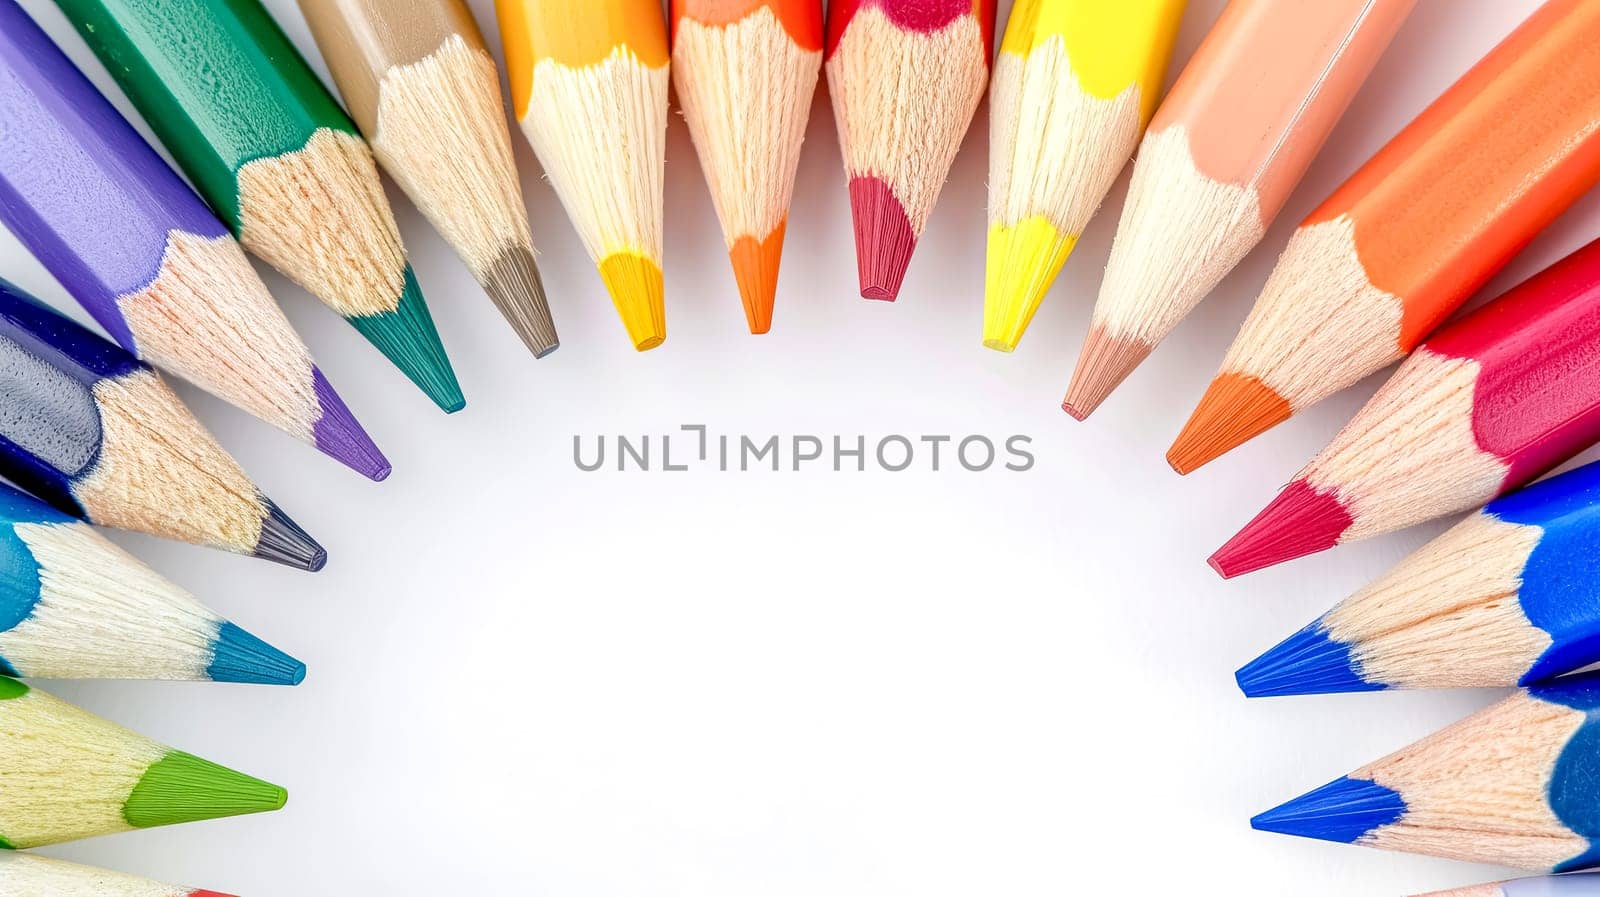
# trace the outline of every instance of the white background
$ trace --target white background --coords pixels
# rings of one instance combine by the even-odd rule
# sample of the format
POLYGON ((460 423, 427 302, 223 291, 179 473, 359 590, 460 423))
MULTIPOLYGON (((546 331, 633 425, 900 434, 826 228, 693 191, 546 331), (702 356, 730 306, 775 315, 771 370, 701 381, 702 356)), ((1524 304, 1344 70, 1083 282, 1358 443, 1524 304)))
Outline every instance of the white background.
MULTIPOLYGON (((1329 438, 1376 384, 1355 388, 1185 480, 1170 472, 1161 455, 1210 376, 1294 222, 1535 6, 1532 0, 1423 0, 1265 242, 1086 426, 1058 410, 1123 200, 1119 183, 1013 356, 980 348, 988 106, 981 109, 896 305, 858 300, 847 201, 826 93, 815 98, 773 334, 749 337, 688 132, 674 113, 668 145, 666 272, 670 337, 661 349, 637 355, 521 135, 517 154, 564 348, 535 363, 437 236, 398 193, 393 194, 412 257, 470 401, 463 414, 442 416, 349 327, 279 276, 267 276, 325 369, 396 465, 390 481, 375 486, 216 400, 184 388, 191 405, 269 493, 330 549, 331 562, 318 576, 140 536, 117 538, 220 610, 308 662, 309 678, 296 690, 201 684, 57 683, 46 687, 154 737, 288 786, 291 802, 277 814, 132 833, 49 851, 76 859, 246 895, 436 894, 625 895, 1039 895, 1069 893, 1399 894, 1494 878, 1499 871, 1251 832, 1247 817, 1404 744, 1498 697, 1490 693, 1400 693, 1246 702, 1231 672, 1440 530, 1427 526, 1224 584, 1202 562, 1329 438), (734 434, 1031 434, 1039 463, 1032 472, 781 473, 580 473, 570 460, 573 434, 663 434, 687 422, 734 434)), ((1488 289, 1497 292, 1600 232, 1600 202, 1590 196, 1530 247, 1488 289)), ((0 272, 78 314, 57 283, 1 233, 0 272)), ((48 1, 23 2, 126 111, 130 108, 48 1)), ((1174 75, 1223 4, 1193 0, 1178 45, 1174 75)), ((287 31, 323 70, 293 0, 272 0, 287 31)), ((473 4, 496 51, 491 3, 473 4)))

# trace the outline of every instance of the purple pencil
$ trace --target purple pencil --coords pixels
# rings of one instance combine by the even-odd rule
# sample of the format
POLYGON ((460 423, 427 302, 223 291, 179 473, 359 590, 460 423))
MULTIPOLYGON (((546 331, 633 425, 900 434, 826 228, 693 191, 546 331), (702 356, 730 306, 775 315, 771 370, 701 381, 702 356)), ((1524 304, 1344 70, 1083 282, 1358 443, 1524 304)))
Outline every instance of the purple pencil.
POLYGON ((324 377, 225 226, 51 41, 13 0, 0 0, 0 222, 5 223, 113 338, 135 355, 165 368, 310 444, 372 479, 382 480, 392 468, 324 377))

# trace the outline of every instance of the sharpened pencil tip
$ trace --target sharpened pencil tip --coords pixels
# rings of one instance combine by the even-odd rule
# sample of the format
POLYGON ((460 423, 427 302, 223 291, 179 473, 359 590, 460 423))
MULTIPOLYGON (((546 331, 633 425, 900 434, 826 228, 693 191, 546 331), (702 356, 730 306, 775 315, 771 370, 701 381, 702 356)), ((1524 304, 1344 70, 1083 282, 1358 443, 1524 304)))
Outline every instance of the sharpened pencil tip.
POLYGON ((319 368, 312 367, 313 386, 322 414, 313 426, 314 443, 318 449, 372 480, 381 481, 391 473, 392 466, 351 413, 340 396, 336 393, 319 368))
POLYGON ((1186 475, 1288 419, 1293 412, 1289 402, 1257 378, 1248 375, 1229 372, 1217 375, 1167 453, 1167 461, 1178 474, 1186 475))
POLYGON ((1237 671, 1236 680, 1242 692, 1250 698, 1373 691, 1386 689, 1386 684, 1369 682, 1363 678, 1351 645, 1334 640, 1319 621, 1304 628, 1237 671))
POLYGON ((326 564, 327 552, 275 504, 264 496, 258 496, 268 515, 263 519, 253 556, 311 572, 320 571, 326 564))
POLYGON ((1257 830, 1351 844, 1375 829, 1397 822, 1406 812, 1406 804, 1398 792, 1369 780, 1344 777, 1252 818, 1251 825, 1257 830))
POLYGON ((449 414, 459 410, 465 405, 463 394, 411 267, 407 265, 404 271, 403 285, 396 310, 382 314, 353 316, 346 319, 437 405, 449 414))
POLYGON ((1085 420, 1115 390, 1150 353, 1153 347, 1141 341, 1112 334, 1103 326, 1096 324, 1090 328, 1062 405, 1078 420, 1085 420))
POLYGON ((749 333, 757 335, 769 333, 772 325, 777 283, 786 232, 786 219, 778 224, 769 235, 760 240, 748 235, 738 238, 728 252, 746 316, 749 333))
POLYGON ((213 645, 213 657, 207 671, 211 681, 271 685, 298 685, 304 680, 305 665, 231 622, 221 625, 213 645))
POLYGON ((1211 566, 1226 579, 1335 547, 1354 521, 1350 513, 1335 493, 1318 491, 1304 479, 1297 479, 1286 487, 1253 519, 1209 559, 1211 566))
POLYGON ((1064 233, 1042 216, 1032 216, 1012 226, 997 224, 990 228, 987 240, 983 343, 984 347, 1009 353, 1016 348, 1045 296, 1076 243, 1076 236, 1064 233))
POLYGON ((857 254, 860 295, 866 299, 894 302, 899 294, 918 238, 902 204, 884 180, 871 176, 851 177, 849 187, 857 254))
POLYGON ((666 336, 662 271, 654 260, 633 252, 618 252, 607 256, 598 264, 598 270, 628 333, 637 351, 645 351, 661 345, 666 336))
POLYGON ((132 789, 123 806, 124 819, 132 826, 142 828, 279 810, 285 805, 287 798, 285 789, 175 749, 149 767, 132 789))
POLYGON ((538 358, 549 355, 560 343, 551 315, 541 275, 531 246, 513 243, 500 251, 479 278, 485 291, 528 349, 538 358))

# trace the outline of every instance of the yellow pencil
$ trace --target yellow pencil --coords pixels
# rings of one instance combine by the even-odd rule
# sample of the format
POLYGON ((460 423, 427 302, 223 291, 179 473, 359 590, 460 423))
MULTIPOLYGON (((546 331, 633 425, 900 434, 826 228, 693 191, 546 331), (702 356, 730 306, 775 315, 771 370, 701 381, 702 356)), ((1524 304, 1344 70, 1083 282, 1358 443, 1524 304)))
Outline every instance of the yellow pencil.
POLYGON ((1018 0, 1011 14, 994 69, 991 103, 990 207, 983 343, 1005 353, 1014 349, 1083 230, 1134 150, 1155 108, 1186 0, 1130 0, 1114 4, 1098 0, 1018 0))
POLYGON ((665 18, 659 0, 497 0, 496 6, 505 46, 515 113, 599 271, 637 350, 658 346, 665 338, 662 268, 663 189, 669 58, 665 18))

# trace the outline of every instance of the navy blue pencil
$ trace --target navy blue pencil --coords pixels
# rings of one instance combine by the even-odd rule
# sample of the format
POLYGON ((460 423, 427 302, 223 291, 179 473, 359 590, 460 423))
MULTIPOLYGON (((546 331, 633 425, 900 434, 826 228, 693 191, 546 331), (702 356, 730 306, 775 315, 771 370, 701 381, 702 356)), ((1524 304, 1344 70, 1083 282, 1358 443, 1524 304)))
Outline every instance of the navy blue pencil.
POLYGON ((0 475, 61 511, 92 523, 138 531, 263 558, 307 570, 321 569, 327 553, 259 490, 153 370, 121 348, 50 309, 6 281, 0 279, 0 389, 6 413, 0 416, 0 475))

